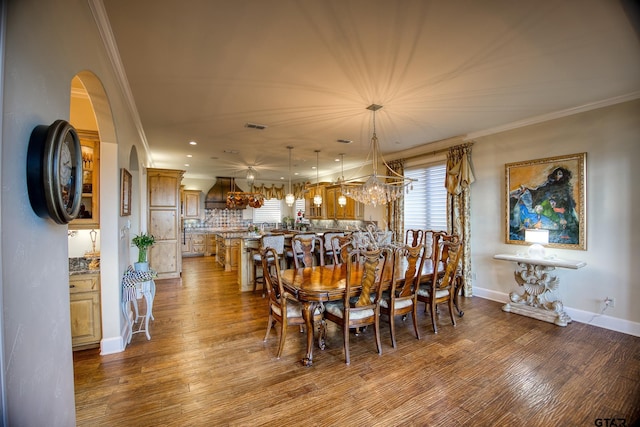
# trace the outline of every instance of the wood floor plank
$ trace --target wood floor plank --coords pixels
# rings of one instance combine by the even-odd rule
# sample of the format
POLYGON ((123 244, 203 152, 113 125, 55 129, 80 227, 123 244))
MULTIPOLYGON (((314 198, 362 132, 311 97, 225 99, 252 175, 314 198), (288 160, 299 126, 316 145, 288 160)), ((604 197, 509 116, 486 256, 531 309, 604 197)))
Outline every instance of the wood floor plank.
POLYGON ((501 304, 478 298, 461 298, 465 315, 452 327, 446 306, 436 315, 439 333, 434 335, 430 317, 420 309, 419 322, 422 339, 416 340, 410 320, 396 322, 397 348, 391 348, 388 322, 381 321, 382 355, 377 355, 371 327, 358 336, 351 335, 351 366, 345 365, 341 329, 329 324, 326 350, 314 349, 314 366, 304 368, 299 362, 306 349, 306 335, 296 327, 289 328, 283 355, 276 360, 278 333, 273 329, 265 343, 267 303, 260 293, 239 293, 235 272, 224 272, 211 257, 184 258, 182 280, 158 280, 149 340, 142 334, 135 334, 125 352, 101 357, 96 349, 74 352, 77 426, 227 426, 424 425, 485 426, 594 425, 596 418, 619 418, 631 425, 640 421, 640 338, 574 322, 564 328, 500 310, 501 304))

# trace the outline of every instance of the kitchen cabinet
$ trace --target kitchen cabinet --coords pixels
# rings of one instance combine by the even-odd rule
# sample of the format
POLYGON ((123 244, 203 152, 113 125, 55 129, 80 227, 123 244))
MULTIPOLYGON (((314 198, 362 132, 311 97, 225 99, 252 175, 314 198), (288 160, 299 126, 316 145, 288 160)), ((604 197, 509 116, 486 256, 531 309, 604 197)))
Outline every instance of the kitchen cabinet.
POLYGON ((148 201, 148 232, 154 236, 156 240, 155 244, 149 249, 149 264, 157 273, 158 279, 179 278, 181 274, 182 244, 183 237, 180 227, 180 184, 185 171, 177 170, 148 168, 147 173, 148 201))
POLYGON ((97 229, 100 227, 99 214, 100 210, 99 205, 100 175, 100 143, 98 131, 81 130, 77 130, 81 145, 82 163, 82 191, 80 212, 77 218, 69 223, 69 229, 97 229))
POLYGON ((341 186, 335 185, 337 186, 329 186, 325 188, 326 202, 326 219, 349 220, 360 220, 364 219, 364 204, 356 201, 350 197, 346 197, 346 205, 341 207, 338 203, 338 199, 342 194, 341 186))
POLYGON ((215 255, 217 249, 216 238, 215 234, 209 233, 205 235, 205 255, 210 256, 215 255))
POLYGON ((219 264, 225 268, 225 271, 229 271, 238 270, 240 254, 241 239, 236 237, 228 236, 223 233, 216 235, 216 259, 219 264))
POLYGON ((190 253, 193 255, 204 255, 205 252, 206 238, 205 239, 206 234, 200 233, 192 233, 190 236, 191 240, 191 244, 190 253))
POLYGON ((310 185, 307 187, 307 191, 305 195, 305 216, 310 219, 327 219, 327 211, 325 197, 326 199, 325 190, 325 183, 317 185, 310 185), (316 194, 319 194, 323 200, 321 206, 316 206, 313 201, 316 194))
POLYGON ((202 192, 198 190, 183 190, 183 219, 199 219, 201 215, 201 211, 200 207, 201 203, 201 196, 202 192))
POLYGON ((212 233, 185 233, 182 248, 182 257, 195 256, 208 256, 215 255, 217 250, 216 235, 212 233))
POLYGON ((100 283, 99 272, 94 273, 73 275, 69 276, 70 308, 70 317, 72 341, 73 350, 78 350, 99 347, 101 338, 101 310, 100 283))

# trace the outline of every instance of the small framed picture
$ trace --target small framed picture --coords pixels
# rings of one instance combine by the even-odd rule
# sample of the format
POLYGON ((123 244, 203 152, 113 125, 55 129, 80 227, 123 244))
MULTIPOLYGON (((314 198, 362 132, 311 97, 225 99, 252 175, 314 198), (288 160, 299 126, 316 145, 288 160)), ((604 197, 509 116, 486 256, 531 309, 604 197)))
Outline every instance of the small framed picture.
POLYGON ((125 168, 121 168, 121 207, 120 216, 127 216, 131 215, 131 203, 132 181, 132 175, 125 168))
POLYGON ((586 250, 586 165, 586 153, 576 154, 505 164, 506 200, 506 244, 525 244, 525 230, 545 230, 545 237, 548 231, 548 246, 558 248, 586 250))

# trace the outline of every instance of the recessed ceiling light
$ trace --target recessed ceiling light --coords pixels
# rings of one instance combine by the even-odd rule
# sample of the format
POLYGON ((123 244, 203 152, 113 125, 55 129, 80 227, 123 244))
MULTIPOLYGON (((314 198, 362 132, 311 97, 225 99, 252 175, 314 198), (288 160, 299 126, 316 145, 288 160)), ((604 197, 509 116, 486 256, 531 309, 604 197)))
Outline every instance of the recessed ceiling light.
POLYGON ((189 144, 192 145, 197 145, 197 142, 193 141, 190 141, 189 144))
POLYGON ((190 158, 194 157, 190 154, 189 153, 186 157, 190 158))
POLYGON ((184 164, 185 167, 189 167, 191 165, 189 164, 184 164))
POLYGON ((299 173, 298 172, 294 172, 294 175, 299 175, 299 173))

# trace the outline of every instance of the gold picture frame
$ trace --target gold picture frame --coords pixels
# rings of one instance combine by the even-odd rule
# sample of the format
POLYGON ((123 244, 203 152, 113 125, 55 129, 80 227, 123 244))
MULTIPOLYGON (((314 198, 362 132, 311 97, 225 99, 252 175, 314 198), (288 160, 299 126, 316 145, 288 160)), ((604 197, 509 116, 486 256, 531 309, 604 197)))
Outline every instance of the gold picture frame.
POLYGON ((524 239, 524 229, 541 229, 549 231, 549 247, 586 250, 586 153, 573 154, 505 164, 506 204, 505 227, 506 244, 528 244, 524 239))
POLYGON ((132 175, 125 168, 121 168, 121 205, 120 216, 127 216, 131 215, 131 203, 132 181, 132 175))

